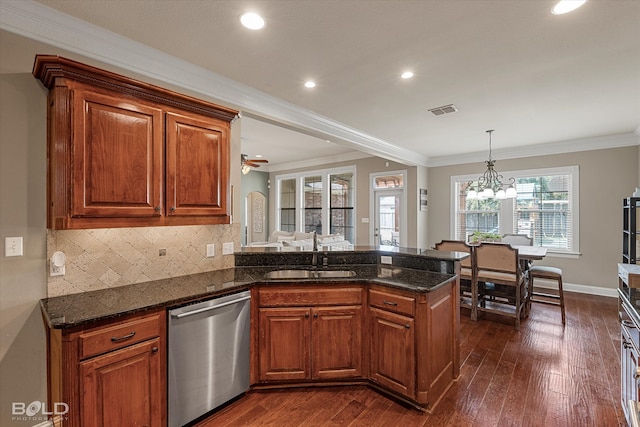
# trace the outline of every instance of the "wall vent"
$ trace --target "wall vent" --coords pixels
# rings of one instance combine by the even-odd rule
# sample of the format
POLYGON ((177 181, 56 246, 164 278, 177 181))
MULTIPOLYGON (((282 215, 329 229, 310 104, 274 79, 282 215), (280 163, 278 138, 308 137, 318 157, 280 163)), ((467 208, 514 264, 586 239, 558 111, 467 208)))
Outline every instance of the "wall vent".
POLYGON ((427 110, 437 116, 456 112, 458 111, 458 109, 455 105, 451 104, 431 109, 427 110))

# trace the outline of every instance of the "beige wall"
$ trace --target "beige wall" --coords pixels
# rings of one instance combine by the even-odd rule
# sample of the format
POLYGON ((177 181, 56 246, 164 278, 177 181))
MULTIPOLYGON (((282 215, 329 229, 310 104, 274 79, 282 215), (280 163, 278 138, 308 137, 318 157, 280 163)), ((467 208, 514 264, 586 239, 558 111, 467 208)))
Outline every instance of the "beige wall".
POLYGON ((305 168, 300 168, 270 173, 272 186, 269 198, 269 218, 270 230, 276 230, 275 218, 276 194, 276 176, 307 171, 351 166, 355 165, 357 169, 356 186, 356 240, 355 245, 370 245, 370 226, 373 221, 370 211, 370 174, 379 172, 407 170, 407 231, 408 241, 402 246, 413 247, 425 247, 426 241, 427 215, 423 212, 418 212, 418 188, 426 188, 426 168, 408 166, 377 157, 369 157, 362 159, 328 164, 305 168), (370 218, 370 223, 362 223, 362 218, 370 218))
POLYGON ((46 368, 44 328, 38 301, 46 295, 45 253, 46 247, 45 201, 46 177, 46 91, 29 73, 23 74, 0 74, 0 240, 3 247, 5 237, 23 236, 24 257, 5 257, 3 248, 0 263, 0 425, 34 425, 38 422, 13 422, 12 417, 12 402, 46 401, 46 368))
MULTIPOLYGON (((547 256, 543 264, 562 268, 564 279, 567 283, 608 288, 615 288, 617 284, 617 263, 621 261, 622 199, 630 196, 639 182, 638 167, 639 161, 638 146, 627 147, 562 154, 550 156, 541 156, 497 161, 496 170, 500 172, 527 169, 578 165, 580 178, 580 256, 576 259, 547 256)), ((451 202, 450 197, 450 178, 455 175, 480 174, 486 167, 481 163, 429 168, 429 223, 428 227, 429 245, 450 237, 451 202)))

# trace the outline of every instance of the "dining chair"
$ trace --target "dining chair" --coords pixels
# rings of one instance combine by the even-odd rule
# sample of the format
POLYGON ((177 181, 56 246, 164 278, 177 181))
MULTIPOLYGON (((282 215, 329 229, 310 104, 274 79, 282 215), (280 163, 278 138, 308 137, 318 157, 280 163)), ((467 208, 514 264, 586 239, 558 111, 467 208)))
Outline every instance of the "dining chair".
POLYGON ((473 301, 473 290, 472 292, 473 283, 474 261, 473 248, 463 241, 459 240, 443 240, 440 242, 435 244, 435 250, 448 251, 453 251, 469 253, 471 255, 460 262, 461 266, 460 279, 460 306, 472 309, 473 301))
POLYGON ((502 243, 508 243, 512 245, 529 246, 533 246, 533 239, 525 234, 504 234, 501 239, 502 243))
POLYGON ((472 316, 485 312, 515 318, 515 329, 519 330, 521 316, 525 314, 526 302, 526 276, 522 271, 518 257, 518 251, 509 244, 499 243, 482 243, 474 248, 476 267, 474 277, 475 285, 471 287, 477 291, 473 298, 478 302, 472 309, 472 316))

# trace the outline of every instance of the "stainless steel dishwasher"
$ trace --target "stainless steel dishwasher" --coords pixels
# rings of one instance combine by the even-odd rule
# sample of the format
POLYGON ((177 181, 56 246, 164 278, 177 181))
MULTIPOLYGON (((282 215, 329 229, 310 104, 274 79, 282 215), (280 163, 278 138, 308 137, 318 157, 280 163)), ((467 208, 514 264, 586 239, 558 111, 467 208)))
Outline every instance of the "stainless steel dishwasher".
POLYGON ((250 291, 233 294, 169 310, 168 346, 168 423, 170 427, 181 426, 192 421, 249 389, 250 291))

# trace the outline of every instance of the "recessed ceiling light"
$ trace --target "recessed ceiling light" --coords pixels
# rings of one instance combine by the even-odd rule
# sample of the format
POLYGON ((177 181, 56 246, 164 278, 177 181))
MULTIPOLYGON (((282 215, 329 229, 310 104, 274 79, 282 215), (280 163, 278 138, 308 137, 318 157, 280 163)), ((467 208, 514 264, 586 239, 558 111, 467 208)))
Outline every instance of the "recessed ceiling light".
POLYGON ((255 157, 257 158, 261 158, 264 156, 260 154, 256 154, 255 157))
POLYGON ((561 0, 556 4, 552 10, 552 14, 557 15, 565 14, 574 10, 578 8, 584 4, 587 0, 561 0))
POLYGON ((314 88, 316 87, 316 83, 312 81, 309 80, 304 83, 304 86, 307 88, 314 88))
POLYGON ((240 19, 242 25, 249 29, 254 30, 258 30, 263 28, 265 24, 264 18, 255 13, 247 13, 242 15, 240 19))
POLYGON ((414 75, 414 73, 410 71, 406 71, 402 73, 401 76, 402 79, 408 79, 413 77, 414 75))

